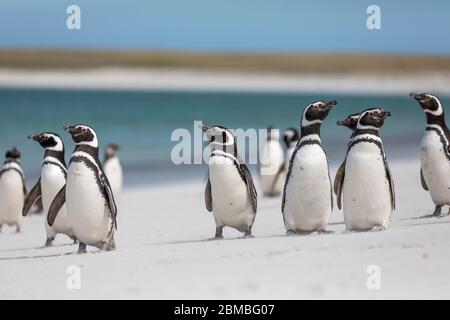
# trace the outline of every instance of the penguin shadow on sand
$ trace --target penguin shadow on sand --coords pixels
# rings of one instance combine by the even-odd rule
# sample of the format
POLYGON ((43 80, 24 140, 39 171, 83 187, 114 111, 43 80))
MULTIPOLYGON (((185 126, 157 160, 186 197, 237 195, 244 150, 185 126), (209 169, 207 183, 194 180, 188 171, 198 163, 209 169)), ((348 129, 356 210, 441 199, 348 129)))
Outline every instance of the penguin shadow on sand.
MULTIPOLYGON (((74 252, 58 253, 53 254, 31 255, 25 255, 10 257, 0 257, 0 261, 17 260, 28 260, 46 258, 60 257, 69 255, 73 255, 77 254, 75 251, 74 252)), ((15 252, 27 250, 31 250, 48 249, 48 247, 42 246, 41 247, 31 248, 19 249, 3 251, 1 252, 15 252)), ((55 247, 71 246, 72 244, 63 245, 52 246, 55 247)))

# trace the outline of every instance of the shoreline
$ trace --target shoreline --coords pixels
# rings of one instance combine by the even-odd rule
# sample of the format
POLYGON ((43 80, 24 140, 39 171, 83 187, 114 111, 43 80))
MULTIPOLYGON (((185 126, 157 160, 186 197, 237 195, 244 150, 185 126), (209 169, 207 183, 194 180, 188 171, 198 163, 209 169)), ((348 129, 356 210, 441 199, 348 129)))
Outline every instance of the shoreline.
POLYGON ((0 88, 60 89, 115 90, 128 90, 189 91, 248 92, 317 93, 323 92, 332 93, 371 94, 402 94, 413 91, 425 91, 443 95, 450 95, 450 72, 385 73, 387 74, 371 73, 364 74, 358 73, 312 73, 292 74, 208 71, 198 71, 187 69, 161 69, 101 68, 77 70, 21 70, 0 68, 0 88))

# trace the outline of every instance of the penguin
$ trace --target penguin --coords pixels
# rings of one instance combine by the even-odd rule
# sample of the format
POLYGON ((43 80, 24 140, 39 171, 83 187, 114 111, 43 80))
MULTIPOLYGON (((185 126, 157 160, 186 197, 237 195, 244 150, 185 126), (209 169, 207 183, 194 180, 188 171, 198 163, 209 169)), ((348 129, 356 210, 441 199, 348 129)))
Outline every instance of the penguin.
POLYGON ((47 218, 49 225, 52 226, 62 206, 66 203, 68 217, 79 243, 78 253, 86 253, 86 245, 94 246, 102 250, 110 251, 115 249, 114 232, 117 228, 117 210, 112 189, 99 159, 99 146, 97 136, 94 130, 89 126, 81 124, 64 126, 64 128, 71 136, 76 145, 70 160, 67 175, 67 183, 57 194, 50 207, 47 218))
MULTIPOLYGON (((47 214, 53 200, 60 189, 66 184, 67 168, 64 156, 65 151, 63 142, 59 135, 53 132, 45 132, 35 135, 29 135, 28 138, 39 143, 45 150, 40 176, 37 182, 26 197, 22 212, 25 217, 36 202, 41 198, 43 207, 43 212, 47 214)), ((45 246, 47 247, 52 246, 54 240, 57 234, 65 234, 76 242, 76 238, 67 215, 66 205, 63 205, 60 210, 52 226, 51 227, 45 218, 46 239, 45 246)))
POLYGON ((299 134, 296 128, 292 127, 285 129, 283 136, 283 140, 285 144, 286 148, 285 163, 285 167, 288 168, 289 166, 289 162, 291 158, 297 144, 300 138, 299 139, 299 134))
MULTIPOLYGON (((346 127, 352 131, 352 134, 350 138, 349 143, 353 137, 357 124, 360 114, 361 113, 356 113, 349 115, 346 119, 337 121, 337 125, 346 127)), ((337 171, 336 176, 334 180, 334 188, 333 188, 336 195, 338 195, 339 192, 338 187, 339 189, 338 180, 339 182, 341 178, 340 175, 344 174, 345 166, 345 158, 344 160, 339 167, 337 171)), ((341 197, 337 197, 338 207, 339 208, 341 208, 341 197)))
POLYGON ((325 232, 327 224, 333 208, 333 201, 331 181, 329 171, 328 158, 322 146, 320 133, 321 125, 333 107, 338 103, 333 100, 328 102, 319 101, 308 105, 304 108, 301 120, 301 137, 290 160, 289 167, 284 187, 281 210, 287 234, 319 232, 325 232))
POLYGON ((117 144, 111 143, 106 146, 105 151, 103 166, 106 176, 107 176, 113 191, 114 197, 117 202, 119 196, 122 190, 123 184, 123 173, 121 164, 118 155, 119 147, 117 144))
POLYGON ((27 192, 27 187, 26 187, 24 174, 20 162, 21 153, 15 146, 6 152, 4 164, 0 172, 0 232, 4 224, 16 227, 16 234, 21 231, 22 216, 21 212, 27 192))
POLYGON ((392 212, 395 208, 395 191, 393 178, 385 155, 382 141, 379 135, 379 129, 383 126, 385 118, 390 117, 391 113, 380 108, 370 108, 361 113, 358 119, 357 125, 347 149, 345 164, 338 172, 335 182, 335 190, 337 191, 338 207, 343 210, 347 231, 376 231, 385 230, 389 225, 392 212), (341 206, 341 196, 344 200, 341 206))
POLYGON ((279 140, 279 130, 268 126, 267 131, 267 139, 260 152, 260 160, 259 173, 262 191, 265 196, 272 197, 279 196, 282 192, 285 173, 286 168, 284 163, 285 159, 284 152, 279 140))
POLYGON ((237 147, 235 138, 228 129, 222 126, 215 125, 210 127, 202 125, 202 129, 209 141, 210 152, 210 156, 208 160, 208 178, 205 189, 205 204, 208 211, 213 213, 216 225, 215 239, 223 239, 223 229, 225 226, 234 228, 245 234, 244 237, 252 237, 252 228, 255 218, 257 210, 257 194, 249 168, 238 158, 237 147))
MULTIPOLYGON (((420 171, 421 183, 424 190, 428 191, 435 206, 434 213, 425 217, 440 217, 442 206, 445 205, 450 206, 450 182, 448 178, 450 175, 450 132, 445 122, 445 116, 443 106, 437 97, 428 93, 417 94, 412 92, 410 96, 416 100, 425 112, 426 118, 426 126, 424 135, 421 144, 421 166, 420 171)), ((447 216, 450 212, 442 216, 447 216)))

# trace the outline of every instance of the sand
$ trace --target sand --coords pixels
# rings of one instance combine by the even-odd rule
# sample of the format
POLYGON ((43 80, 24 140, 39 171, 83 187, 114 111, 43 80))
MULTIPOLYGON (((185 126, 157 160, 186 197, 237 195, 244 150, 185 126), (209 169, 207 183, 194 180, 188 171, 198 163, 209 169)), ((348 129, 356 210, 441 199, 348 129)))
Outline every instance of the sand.
POLYGON ((76 255, 77 246, 61 235, 52 248, 42 248, 45 236, 43 216, 33 216, 25 219, 22 234, 15 235, 12 228, 5 228, 0 235, 0 299, 26 299, 30 298, 49 299, 169 299, 173 298, 192 299, 263 299, 346 298, 367 299, 396 298, 450 298, 450 217, 441 218, 415 219, 431 212, 434 208, 428 194, 420 186, 418 160, 391 162, 397 193, 397 207, 389 230, 380 232, 346 233, 342 213, 335 209, 329 228, 332 234, 300 236, 286 236, 280 212, 280 198, 259 200, 259 210, 254 227, 254 239, 240 239, 240 233, 230 229, 225 230, 225 241, 207 240, 214 235, 214 223, 212 215, 206 211, 203 201, 203 184, 201 180, 161 186, 147 186, 124 189, 119 205, 119 227, 116 239, 118 248, 115 252, 99 253, 92 247, 86 255, 76 255), (366 282, 368 278, 367 267, 377 265, 381 272, 381 289, 368 289, 366 282), (67 289, 68 269, 71 265, 80 266, 81 286, 79 290, 67 289))
POLYGON ((316 73, 290 74, 236 72, 200 71, 185 69, 144 69, 110 68, 98 68, 96 69, 68 70, 24 70, 0 69, 0 88, 53 88, 76 89, 111 89, 152 90, 222 91, 289 92, 331 93, 388 94, 403 94, 413 91, 425 91, 437 94, 450 94, 450 72, 419 72, 383 74, 329 73, 316 73))

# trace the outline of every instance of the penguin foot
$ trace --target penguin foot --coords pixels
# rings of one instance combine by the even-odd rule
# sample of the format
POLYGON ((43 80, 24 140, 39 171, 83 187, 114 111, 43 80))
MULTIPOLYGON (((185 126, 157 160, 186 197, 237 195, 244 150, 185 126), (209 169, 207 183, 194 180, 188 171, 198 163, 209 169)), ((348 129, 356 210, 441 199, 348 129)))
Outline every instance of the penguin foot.
POLYGON ((287 230, 286 232, 286 236, 292 236, 296 235, 296 232, 293 230, 287 230))
POLYGON ((385 226, 376 226, 374 227, 369 230, 370 232, 383 231, 387 229, 385 226))
POLYGON ((251 233, 247 234, 248 233, 244 234, 241 238, 241 239, 254 238, 254 237, 251 233))
POLYGON ((436 217, 439 218, 444 218, 450 215, 450 212, 446 212, 448 213, 441 214, 438 216, 436 217))
POLYGON ((3 226, 4 225, 0 224, 0 234, 1 232, 3 226))
POLYGON ((432 215, 430 216, 435 217, 440 217, 441 215, 441 211, 442 207, 443 206, 439 205, 437 206, 436 206, 434 211, 432 215))
POLYGON ((82 254, 87 253, 86 248, 86 244, 80 242, 79 245, 77 253, 80 254, 82 254))
POLYGON ((218 240, 223 240, 224 239, 223 236, 215 236, 213 237, 208 239, 209 241, 218 240))
POLYGON ((318 230, 317 233, 320 234, 333 234, 334 232, 335 231, 327 230, 318 230))
POLYGON ((49 238, 48 237, 45 243, 45 247, 51 247, 53 244, 53 240, 55 239, 49 238))
POLYGON ((115 240, 113 238, 108 244, 105 249, 105 251, 112 251, 116 250, 115 240))
POLYGON ((223 239, 223 226, 216 226, 216 230, 214 238, 217 240, 219 239, 223 239))
POLYGON ((21 228, 18 224, 16 227, 16 234, 21 232, 21 228))

